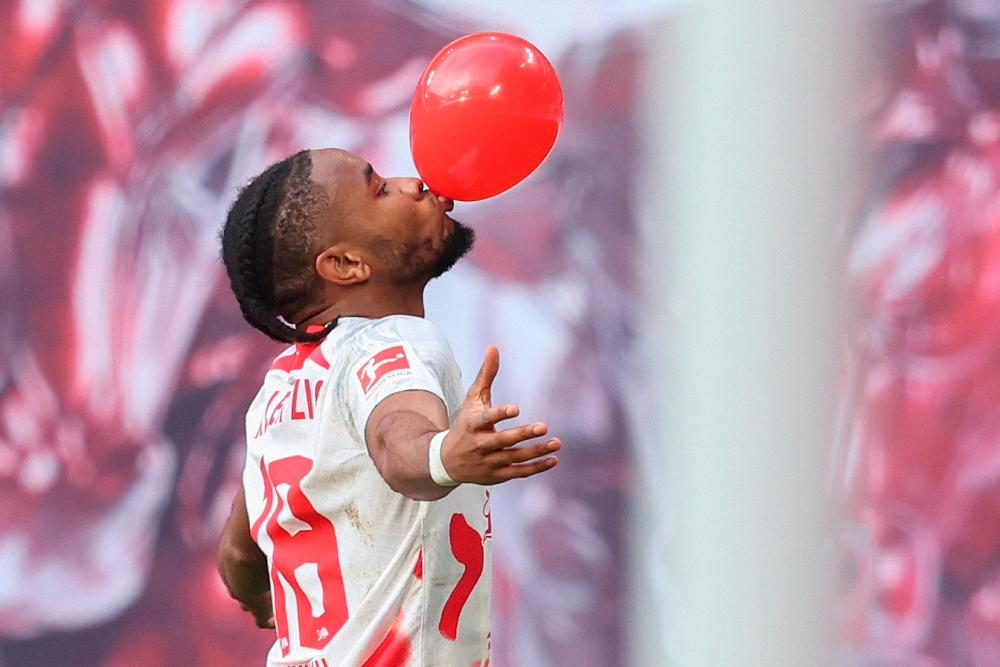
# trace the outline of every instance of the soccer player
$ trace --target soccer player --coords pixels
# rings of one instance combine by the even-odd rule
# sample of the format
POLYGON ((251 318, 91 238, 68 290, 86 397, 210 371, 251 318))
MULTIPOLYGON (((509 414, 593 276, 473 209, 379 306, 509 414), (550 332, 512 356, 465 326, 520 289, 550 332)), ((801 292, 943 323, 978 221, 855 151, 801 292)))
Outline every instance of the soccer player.
POLYGON ((274 627, 278 636, 268 655, 268 665, 323 667, 366 665, 484 666, 489 664, 490 549, 491 525, 487 486, 544 472, 555 466, 559 439, 549 438, 543 422, 505 429, 496 425, 519 414, 517 405, 492 405, 490 388, 499 368, 499 350, 488 347, 480 372, 463 398, 458 368, 443 333, 424 318, 424 286, 455 264, 473 245, 473 232, 447 215, 454 203, 426 190, 418 178, 381 178, 366 161, 341 150, 302 151, 267 168, 238 194, 222 231, 222 253, 233 291, 246 321, 273 339, 293 344, 274 360, 248 410, 246 420, 247 451, 242 491, 236 499, 219 546, 219 571, 231 593, 263 627, 274 627))

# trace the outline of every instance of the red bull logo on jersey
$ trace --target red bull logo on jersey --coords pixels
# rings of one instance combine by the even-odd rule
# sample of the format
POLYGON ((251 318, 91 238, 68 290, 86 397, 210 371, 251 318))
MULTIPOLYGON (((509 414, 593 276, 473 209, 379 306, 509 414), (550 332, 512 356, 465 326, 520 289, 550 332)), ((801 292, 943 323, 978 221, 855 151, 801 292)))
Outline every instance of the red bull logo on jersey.
POLYGON ((366 395, 371 388, 375 386, 381 378, 393 371, 409 369, 410 365, 403 346, 397 345, 379 351, 369 359, 356 372, 363 391, 366 395))

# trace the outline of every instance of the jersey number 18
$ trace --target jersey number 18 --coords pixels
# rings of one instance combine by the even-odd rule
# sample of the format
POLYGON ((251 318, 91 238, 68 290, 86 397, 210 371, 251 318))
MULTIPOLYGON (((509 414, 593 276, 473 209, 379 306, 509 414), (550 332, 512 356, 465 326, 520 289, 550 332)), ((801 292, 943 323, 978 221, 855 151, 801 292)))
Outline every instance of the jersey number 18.
POLYGON ((265 509, 252 528, 252 534, 258 538, 262 523, 272 543, 271 568, 271 587, 275 612, 275 626, 283 657, 290 652, 289 625, 286 598, 286 586, 294 594, 298 642, 303 647, 320 650, 326 646, 349 617, 335 529, 331 521, 316 510, 301 488, 302 479, 312 469, 313 461, 303 456, 292 456, 261 465, 265 485, 265 509), (304 525, 302 529, 294 530, 279 523, 279 518, 287 507, 287 512, 304 525))

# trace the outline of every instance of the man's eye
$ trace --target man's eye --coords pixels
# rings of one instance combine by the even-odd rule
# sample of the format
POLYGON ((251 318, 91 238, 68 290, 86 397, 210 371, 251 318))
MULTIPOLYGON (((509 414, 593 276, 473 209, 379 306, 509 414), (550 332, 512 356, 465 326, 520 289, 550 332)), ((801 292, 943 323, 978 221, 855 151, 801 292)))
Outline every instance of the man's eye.
POLYGON ((384 180, 378 192, 378 196, 382 196, 386 194, 386 188, 387 184, 384 180))

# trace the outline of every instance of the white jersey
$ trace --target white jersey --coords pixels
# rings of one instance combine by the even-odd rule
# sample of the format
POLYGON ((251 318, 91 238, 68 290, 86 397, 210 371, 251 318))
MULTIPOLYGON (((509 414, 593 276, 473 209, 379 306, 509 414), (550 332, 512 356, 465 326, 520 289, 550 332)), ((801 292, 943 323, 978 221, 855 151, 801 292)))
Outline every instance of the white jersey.
POLYGON ((365 425, 376 404, 395 392, 423 389, 443 399, 453 420, 464 395, 457 363, 443 334, 428 320, 409 316, 392 316, 377 320, 344 317, 320 344, 297 344, 276 358, 247 413, 248 452, 243 478, 252 536, 268 558, 277 636, 267 658, 268 666, 349 667, 487 667, 489 658, 491 566, 491 529, 488 491, 483 486, 461 485, 441 501, 417 502, 391 490, 371 460, 364 439, 365 425))

